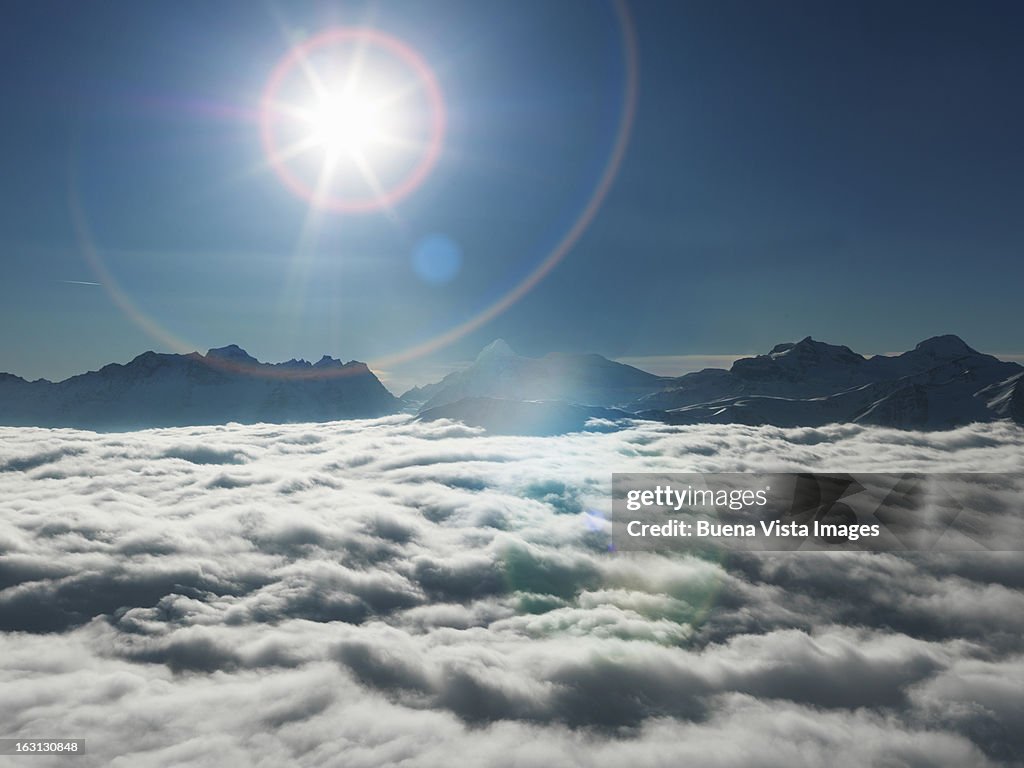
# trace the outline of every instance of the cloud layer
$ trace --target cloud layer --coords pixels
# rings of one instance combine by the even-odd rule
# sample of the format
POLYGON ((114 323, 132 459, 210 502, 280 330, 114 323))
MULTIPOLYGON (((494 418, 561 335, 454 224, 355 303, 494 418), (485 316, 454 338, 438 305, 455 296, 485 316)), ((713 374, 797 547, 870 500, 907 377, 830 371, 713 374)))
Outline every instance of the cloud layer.
POLYGON ((66 430, 0 428, 0 721, 5 736, 86 738, 90 754, 75 765, 344 766, 617 766, 1018 765, 1024 746, 1018 725, 1024 718, 1024 572, 1019 553, 875 554, 853 553, 760 553, 718 559, 607 551, 612 471, 1022 471, 1024 430, 1002 423, 927 434, 849 426, 807 429, 641 425, 623 431, 538 438, 485 436, 458 424, 393 418, 369 421, 170 429, 108 435, 66 430))

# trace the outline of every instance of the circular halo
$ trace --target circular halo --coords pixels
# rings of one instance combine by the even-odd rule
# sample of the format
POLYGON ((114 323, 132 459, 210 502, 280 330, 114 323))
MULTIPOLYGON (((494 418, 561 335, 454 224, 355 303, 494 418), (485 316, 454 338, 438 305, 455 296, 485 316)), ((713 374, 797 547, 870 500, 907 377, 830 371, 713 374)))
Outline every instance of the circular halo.
MULTIPOLYGON (((617 130, 613 144, 598 181, 580 212, 555 246, 533 270, 497 300, 460 324, 425 341, 369 361, 369 367, 380 369, 412 360, 443 348, 482 326, 508 309, 540 282, 569 252, 590 224, 604 200, 617 175, 631 137, 637 99, 638 57, 635 32, 630 14, 624 0, 609 0, 615 10, 621 35, 625 80, 617 130)), ((116 305, 147 334, 179 352, 187 352, 195 348, 173 334, 145 312, 119 285, 115 277, 107 268, 93 240, 87 217, 79 197, 77 173, 72 170, 69 176, 69 204, 80 253, 103 284, 116 305)), ((428 148, 415 176, 405 182, 405 187, 390 191, 390 200, 397 201, 414 190, 431 169, 440 152, 446 119, 440 89, 431 71, 416 53, 396 39, 372 29, 354 28, 335 28, 315 36, 291 52, 279 62, 268 84, 268 91, 276 77, 284 78, 283 70, 294 66, 302 57, 301 49, 331 34, 360 35, 367 32, 396 45, 412 59, 403 56, 403 61, 416 62, 423 67, 415 70, 432 85, 426 89, 435 107, 433 118, 436 139, 428 148)), ((310 199, 310 189, 298 178, 295 193, 310 199)), ((253 375, 270 375, 265 366, 248 368, 253 375)), ((376 197, 370 206, 359 210, 365 212, 382 207, 376 197)), ((267 152, 273 167, 275 154, 267 152)), ((264 147, 268 146, 267 136, 263 135, 264 147)))
POLYGON ((461 323, 425 341, 369 361, 371 367, 386 368, 424 356, 444 348, 479 328, 506 311, 528 293, 565 258, 591 224, 617 176, 631 138, 637 103, 639 70, 636 33, 629 10, 624 0, 610 0, 616 14, 621 37, 625 81, 622 96, 622 106, 613 145, 596 184, 585 203, 573 222, 539 264, 515 285, 492 303, 461 323))

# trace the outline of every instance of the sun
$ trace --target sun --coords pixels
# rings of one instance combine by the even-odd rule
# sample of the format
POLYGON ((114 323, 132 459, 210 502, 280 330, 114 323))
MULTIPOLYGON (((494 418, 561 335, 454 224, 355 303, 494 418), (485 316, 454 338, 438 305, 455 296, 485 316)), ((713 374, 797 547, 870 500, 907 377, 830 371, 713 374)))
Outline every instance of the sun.
POLYGON ((443 101, 435 76, 418 54, 398 39, 372 28, 341 28, 330 29, 293 48, 275 68, 264 92, 260 117, 262 137, 268 163, 289 189, 317 207, 344 212, 367 212, 389 208, 419 187, 436 162, 441 148, 445 124, 443 101))
POLYGON ((329 92, 320 97, 309 111, 309 136, 311 141, 331 158, 337 158, 344 155, 366 157, 387 145, 392 130, 398 133, 389 123, 387 115, 372 96, 364 93, 329 92))

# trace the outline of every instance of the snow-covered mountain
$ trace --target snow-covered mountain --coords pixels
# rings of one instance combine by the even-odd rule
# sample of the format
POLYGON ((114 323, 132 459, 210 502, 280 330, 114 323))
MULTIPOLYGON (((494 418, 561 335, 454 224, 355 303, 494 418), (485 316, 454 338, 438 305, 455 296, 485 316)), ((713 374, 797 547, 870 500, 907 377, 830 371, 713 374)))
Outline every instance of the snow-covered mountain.
POLYGON ((896 380, 949 366, 957 370, 968 370, 992 382, 1019 372, 1021 367, 978 352, 954 335, 933 337, 918 344, 915 349, 897 356, 875 356, 867 359, 844 346, 827 344, 808 337, 798 342, 777 345, 767 354, 737 360, 730 369, 707 369, 675 378, 662 390, 640 398, 631 405, 634 410, 674 409, 742 395, 759 395, 792 398, 804 398, 830 395, 867 384, 896 380))
POLYGON ((1008 418, 1023 424, 1021 366, 975 351, 956 336, 940 336, 923 341, 910 351, 897 356, 863 357, 846 348, 806 339, 794 344, 780 344, 766 355, 737 360, 729 371, 708 370, 680 377, 662 391, 636 400, 631 409, 646 416, 676 423, 732 423, 812 426, 836 422, 866 423, 904 428, 937 429, 1008 418))
POLYGON ((768 354, 737 360, 730 369, 706 369, 676 378, 662 377, 595 355, 550 354, 541 358, 520 357, 501 339, 487 346, 472 364, 434 384, 406 392, 404 402, 392 396, 363 362, 343 362, 327 356, 315 363, 297 359, 277 364, 262 363, 235 345, 187 355, 144 353, 125 365, 115 364, 59 382, 29 381, 0 372, 0 424, 114 429, 227 423, 322 421, 385 415, 412 406, 426 419, 451 418, 499 432, 518 434, 548 434, 585 429, 595 418, 610 424, 631 416, 674 423, 731 423, 812 426, 838 422, 863 423, 913 429, 943 429, 975 422, 1011 420, 1024 425, 1024 367, 975 351, 956 336, 940 336, 923 341, 912 350, 896 356, 864 357, 847 348, 810 339, 776 345, 768 354))
POLYGON ((562 400, 588 406, 614 406, 630 402, 662 388, 672 380, 593 354, 587 355, 549 354, 541 358, 518 356, 505 341, 499 339, 484 348, 473 363, 465 369, 448 375, 442 381, 406 392, 403 400, 421 405, 422 409, 431 409, 467 398, 484 398, 531 401, 540 400, 562 400))
MULTIPOLYGON (((551 356, 539 359, 517 357, 503 341, 493 342, 468 369, 449 375, 442 382, 407 393, 406 398, 421 401, 432 419, 443 415, 507 432, 506 418, 495 416, 501 409, 512 414, 511 401, 562 401, 559 406, 534 403, 524 407, 535 421, 545 412, 556 423, 583 423, 569 405, 614 405, 639 417, 675 423, 731 423, 812 426, 838 422, 865 423, 911 429, 939 429, 1006 418, 1024 424, 1024 367, 976 351, 956 336, 947 335, 924 340, 912 350, 896 356, 865 357, 844 346, 827 344, 808 337, 798 342, 778 344, 767 354, 737 360, 730 369, 707 369, 675 378, 662 378, 595 356, 551 356), (643 389, 648 390, 628 402, 623 395, 643 389)), ((533 426, 534 433, 546 427, 533 426)))
POLYGON ((208 350, 206 355, 195 353, 183 355, 146 352, 125 365, 114 364, 55 383, 44 380, 30 382, 9 374, 0 374, 0 424, 114 429, 215 424, 233 421, 245 423, 318 421, 377 416, 397 412, 401 404, 362 362, 345 362, 326 356, 314 364, 300 359, 278 364, 261 363, 236 345, 208 350))
POLYGON ((1014 375, 1005 380, 979 390, 976 396, 984 401, 989 409, 1000 417, 1010 419, 1024 425, 1024 372, 1014 375))

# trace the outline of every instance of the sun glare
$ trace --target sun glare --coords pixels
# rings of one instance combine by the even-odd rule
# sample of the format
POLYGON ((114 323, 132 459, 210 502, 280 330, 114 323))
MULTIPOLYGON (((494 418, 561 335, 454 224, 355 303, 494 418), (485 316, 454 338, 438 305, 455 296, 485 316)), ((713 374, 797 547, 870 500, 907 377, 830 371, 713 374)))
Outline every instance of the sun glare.
POLYGON ((272 75, 264 95, 261 119, 264 146, 270 166, 291 190, 315 206, 345 212, 364 212, 388 208, 418 187, 438 158, 444 130, 444 108, 436 79, 419 55, 399 40, 369 28, 336 28, 321 34, 294 48, 279 64, 272 75))
POLYGON ((389 126, 383 109, 365 94, 353 93, 329 93, 321 97, 310 111, 309 123, 310 139, 330 157, 335 158, 342 155, 366 156, 387 142, 389 126))

